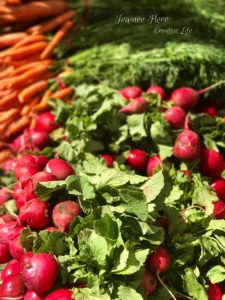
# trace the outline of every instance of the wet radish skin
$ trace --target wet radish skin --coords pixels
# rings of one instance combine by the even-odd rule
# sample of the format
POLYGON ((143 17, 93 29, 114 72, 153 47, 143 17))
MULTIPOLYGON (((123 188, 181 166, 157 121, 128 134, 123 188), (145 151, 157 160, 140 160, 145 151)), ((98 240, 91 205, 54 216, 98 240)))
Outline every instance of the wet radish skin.
POLYGON ((48 295, 45 299, 46 300, 73 300, 74 298, 73 299, 72 292, 70 290, 66 289, 59 289, 55 291, 54 291, 48 295))
POLYGON ((157 287, 157 281, 155 277, 152 273, 147 270, 146 270, 144 274, 144 277, 142 282, 142 286, 144 289, 146 297, 147 297, 155 291, 157 287))
POLYGON ((163 273, 167 271, 170 266, 171 262, 171 257, 168 251, 163 247, 161 246, 154 251, 149 257, 147 261, 147 265, 148 269, 154 273, 159 272, 159 273, 163 273))

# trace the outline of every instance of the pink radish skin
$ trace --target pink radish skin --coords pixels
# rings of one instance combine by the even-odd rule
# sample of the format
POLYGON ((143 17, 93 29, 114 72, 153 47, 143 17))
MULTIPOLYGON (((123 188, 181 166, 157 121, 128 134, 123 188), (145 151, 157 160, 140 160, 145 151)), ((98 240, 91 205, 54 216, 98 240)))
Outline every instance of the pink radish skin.
POLYGON ((208 300, 222 300, 223 294, 218 285, 216 284, 214 284, 210 283, 208 291, 208 300))
POLYGON ((54 257, 52 255, 44 253, 39 253, 41 254, 35 254, 30 258, 28 263, 26 263, 23 269, 23 279, 24 283, 28 290, 34 291, 35 292, 39 294, 41 294, 47 291, 53 287, 55 283, 57 277, 58 271, 58 264, 54 257))
POLYGON ((9 262, 12 257, 11 257, 9 249, 9 244, 5 242, 0 242, 0 264, 3 264, 9 262))
POLYGON ((24 194, 20 195, 16 200, 16 205, 19 211, 21 208, 21 207, 23 207, 27 201, 27 199, 24 194))
POLYGON ((20 212, 18 217, 21 224, 25 224, 31 227, 32 229, 37 230, 45 229, 51 222, 51 212, 49 206, 46 202, 42 201, 37 198, 34 199, 29 201, 22 207, 21 206, 20 212))
POLYGON ((101 156, 105 161, 108 168, 111 168, 113 165, 114 159, 111 155, 107 154, 102 154, 101 156))
POLYGON ((22 134, 20 135, 16 138, 15 138, 11 144, 11 147, 15 154, 16 152, 16 154, 19 153, 21 151, 25 150, 27 145, 26 146, 26 141, 25 134, 22 134))
POLYGON ((32 176, 32 180, 33 188, 35 189, 38 183, 41 182, 48 182, 57 180, 57 178, 54 174, 46 172, 47 171, 42 171, 37 173, 32 176))
POLYGON ((152 176, 156 170, 156 169, 161 168, 162 168, 162 163, 161 159, 159 155, 154 155, 150 157, 148 161, 147 168, 147 172, 148 176, 152 176))
POLYGON ((199 92, 191 88, 187 87, 182 87, 177 89, 172 93, 171 97, 174 102, 175 105, 178 106, 182 107, 184 110, 188 110, 194 107, 198 103, 199 99, 199 92))
POLYGON ((225 217, 225 204, 222 200, 218 200, 218 201, 213 203, 214 207, 213 212, 213 216, 217 219, 224 219, 225 217))
POLYGON ((206 113, 211 116, 214 117, 218 115, 217 109, 216 106, 210 105, 205 107, 200 111, 206 113))
POLYGON ((14 170, 14 175, 19 181, 19 178, 23 175, 27 176, 25 177, 30 177, 36 173, 40 171, 40 169, 38 165, 33 163, 29 163, 31 164, 17 164, 14 170))
POLYGON ((20 235, 18 236, 11 241, 10 240, 9 247, 10 253, 13 258, 18 260, 22 256, 24 252, 21 245, 20 240, 20 235))
POLYGON ((10 191, 6 190, 8 189, 3 188, 1 189, 0 190, 0 206, 1 206, 7 201, 10 199, 11 199, 11 195, 10 191))
POLYGON ((43 155, 38 155, 40 156, 36 156, 36 161, 37 165, 41 168, 44 168, 46 165, 49 159, 45 156, 43 155))
POLYGON ((1 275, 1 280, 3 280, 4 281, 8 276, 21 274, 22 271, 21 266, 18 260, 12 259, 5 267, 2 272, 1 275))
POLYGON ((1 225, 9 222, 13 222, 14 220, 14 218, 8 213, 5 214, 0 217, 0 222, 2 222, 2 224, 0 224, 1 225))
POLYGON ((65 201, 59 203, 54 207, 52 217, 55 225, 60 231, 67 232, 69 229, 70 222, 76 217, 80 215, 81 214, 80 205, 73 201, 65 201))
POLYGON ((18 182, 13 189, 12 194, 13 199, 17 200, 17 199, 23 192, 23 190, 21 186, 21 183, 18 182))
POLYGON ((44 300, 45 298, 44 296, 36 294, 35 292, 31 291, 27 291, 24 297, 24 300, 44 300))
POLYGON ((60 230, 56 227, 52 226, 45 229, 45 230, 49 232, 53 232, 58 231, 60 230))
POLYGON ((170 123, 173 128, 177 129, 184 128, 185 121, 186 117, 186 113, 185 112, 181 107, 175 106, 174 107, 167 109, 165 113, 165 118, 168 123, 170 123))
POLYGON ((28 265, 30 261, 30 260, 35 254, 32 252, 26 252, 20 257, 19 262, 21 266, 22 271, 27 263, 28 265))
POLYGON ((131 150, 127 158, 127 163, 134 169, 139 170, 143 169, 145 165, 147 160, 147 156, 146 152, 143 151, 139 149, 134 149, 132 150, 131 150))
POLYGON ((72 300, 74 299, 71 291, 67 289, 59 289, 57 290, 56 290, 49 294, 45 299, 46 300, 72 300))
POLYGON ((177 158, 181 160, 186 160, 191 161, 199 157, 200 155, 200 140, 198 135, 194 132, 190 130, 187 129, 177 136, 173 149, 173 155, 177 158))
POLYGON ((142 92, 142 89, 140 87, 136 86, 129 86, 125 88, 121 90, 120 89, 120 94, 126 99, 133 99, 141 96, 142 92))
POLYGON ((14 169, 17 163, 17 159, 10 159, 8 160, 4 163, 2 167, 5 173, 8 173, 14 169))
POLYGON ((203 175, 212 177, 214 178, 218 178, 223 171, 225 167, 225 162, 223 156, 218 152, 214 150, 210 149, 202 149, 201 153, 200 170, 203 175))
POLYGON ((20 234, 24 228, 24 226, 18 226, 18 223, 14 221, 13 222, 9 222, 0 226, 0 241, 2 242, 6 242, 8 243, 20 234))
POLYGON ((142 282, 142 286, 144 289, 146 297, 147 297, 155 291, 157 287, 157 281, 155 277, 152 273, 147 270, 146 270, 144 274, 144 277, 142 282))
POLYGON ((169 253, 164 247, 160 246, 161 247, 157 248, 155 252, 151 254, 147 260, 147 265, 148 269, 154 273, 163 273, 167 271, 170 266, 171 262, 171 257, 169 253))
POLYGON ((211 188, 215 191, 218 197, 224 201, 225 201, 225 179, 221 178, 218 179, 211 184, 211 188))
POLYGON ((127 114, 137 114, 142 113, 146 111, 149 105, 149 103, 143 98, 137 98, 133 99, 125 106, 119 110, 119 112, 127 114))
POLYGON ((36 198, 37 198, 37 196, 33 187, 32 181, 30 180, 26 185, 24 188, 24 193, 25 201, 28 202, 28 201, 33 199, 36 198))
POLYGON ((58 126, 56 125, 55 116, 50 112, 44 112, 44 113, 37 115, 35 119, 36 123, 35 129, 39 131, 44 131, 49 133, 56 129, 58 126))
POLYGON ((49 160, 45 168, 45 171, 51 173, 56 176, 58 180, 63 180, 67 178, 68 176, 73 175, 74 175, 74 171, 71 165, 65 161, 61 159, 57 158, 52 158, 54 159, 49 160))
POLYGON ((151 85, 147 90, 146 92, 149 94, 153 93, 154 94, 158 94, 161 98, 163 101, 166 97, 166 94, 163 88, 159 86, 151 85))
POLYGON ((21 299, 22 300, 24 296, 24 286, 22 276, 19 274, 15 275, 11 275, 6 278, 3 282, 0 288, 0 299, 4 299, 4 297, 8 298, 9 299, 14 299, 13 297, 17 298, 15 299, 17 300, 21 299))

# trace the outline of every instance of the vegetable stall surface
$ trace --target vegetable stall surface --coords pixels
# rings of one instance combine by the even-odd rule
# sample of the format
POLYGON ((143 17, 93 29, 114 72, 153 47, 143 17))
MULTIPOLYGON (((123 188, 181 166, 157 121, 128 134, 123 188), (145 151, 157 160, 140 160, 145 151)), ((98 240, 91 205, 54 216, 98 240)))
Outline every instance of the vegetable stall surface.
POLYGON ((148 300, 189 299, 196 300, 221 299, 224 294, 225 281, 224 252, 225 230, 224 173, 225 140, 218 128, 225 130, 223 102, 217 116, 213 117, 206 112, 199 112, 199 108, 186 111, 183 116, 183 125, 179 129, 165 118, 166 112, 176 106, 171 101, 163 100, 159 94, 146 92, 144 86, 138 89, 148 105, 145 111, 124 114, 121 110, 125 103, 130 103, 132 99, 125 100, 120 91, 104 84, 84 85, 76 86, 75 99, 70 103, 54 99, 52 113, 42 113, 35 117, 33 130, 41 130, 47 133, 49 138, 47 146, 37 146, 26 137, 31 129, 27 129, 12 141, 16 157, 2 165, 3 174, 1 178, 3 187, 0 191, 2 201, 2 223, 0 227, 0 260, 3 265, 1 275, 3 293, 16 293, 17 297, 35 299, 127 299, 148 300), (11 283, 13 274, 17 281, 16 289, 6 291, 11 283), (3 217, 8 214, 10 218, 3 217))

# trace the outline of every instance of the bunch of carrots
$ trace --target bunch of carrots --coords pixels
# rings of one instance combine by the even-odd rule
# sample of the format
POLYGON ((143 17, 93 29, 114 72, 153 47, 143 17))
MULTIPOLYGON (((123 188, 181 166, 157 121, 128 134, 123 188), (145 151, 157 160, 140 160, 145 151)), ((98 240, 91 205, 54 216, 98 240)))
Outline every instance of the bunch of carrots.
MULTIPOLYGON (((54 4, 54 8, 58 15, 46 21, 29 27, 25 32, 5 33, 0 36, 0 149, 1 147, 1 142, 7 142, 31 125, 34 114, 47 110, 49 98, 69 99, 73 92, 71 88, 66 86, 53 93, 49 86, 49 79, 60 77, 64 73, 56 74, 53 70, 54 61, 53 56, 54 50, 67 34, 73 27, 73 20, 76 14, 72 11, 66 10, 65 2, 61 0, 30 2, 22 4, 25 0, 0 0, 0 24, 8 24, 14 20, 11 16, 15 16, 19 19, 24 17, 28 22, 30 15, 35 15, 37 11, 33 14, 28 8, 29 17, 24 16, 19 9, 21 7, 37 7, 37 4, 41 4, 39 14, 41 17, 41 9, 48 7, 54 4), (44 34, 55 31, 53 38, 48 42, 44 34), (10 8, 3 9, 2 2, 13 4, 10 8), (61 12, 58 16, 59 11, 61 12)), ((11 156, 10 150, 4 149, 0 152, 3 160, 11 156)))

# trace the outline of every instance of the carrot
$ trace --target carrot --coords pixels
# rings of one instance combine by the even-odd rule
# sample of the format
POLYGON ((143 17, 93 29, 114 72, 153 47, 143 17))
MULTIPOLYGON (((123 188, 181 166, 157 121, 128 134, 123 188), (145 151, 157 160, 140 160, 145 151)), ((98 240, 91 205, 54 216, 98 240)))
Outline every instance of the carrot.
POLYGON ((32 55, 27 58, 22 60, 23 59, 19 60, 15 60, 11 57, 7 57, 3 60, 2 64, 6 65, 10 65, 16 67, 22 66, 31 62, 39 61, 40 59, 40 54, 35 54, 33 55, 32 55))
POLYGON ((63 89, 58 91, 51 96, 52 98, 56 98, 63 99, 72 95, 74 91, 73 90, 72 88, 68 87, 67 87, 63 89))
POLYGON ((4 71, 0 72, 0 79, 2 79, 9 76, 13 74, 14 70, 15 69, 11 66, 10 66, 8 67, 7 67, 4 71))
POLYGON ((10 102, 8 103, 3 104, 5 105, 0 105, 0 112, 5 111, 12 108, 20 108, 21 110, 22 104, 17 100, 19 99, 15 99, 10 102))
POLYGON ((17 100, 18 95, 18 91, 15 91, 11 93, 0 99, 0 107, 3 107, 8 104, 14 102, 12 101, 17 100))
MULTIPOLYGON (((8 82, 7 87, 10 88, 15 88, 28 86, 30 84, 34 82, 41 76, 45 75, 48 70, 49 66, 47 65, 42 65, 40 64, 28 71, 18 76, 16 76, 11 80, 8 82)), ((1 87, 1 82, 0 84, 0 89, 1 87)))
POLYGON ((20 93, 18 97, 20 102, 23 103, 25 103, 32 99, 32 98, 40 93, 44 90, 47 89, 48 85, 48 81, 47 80, 43 80, 34 83, 26 88, 20 93))
POLYGON ((3 90, 5 91, 0 91, 0 100, 1 102, 1 98, 2 98, 12 93, 12 90, 3 90))
POLYGON ((24 116, 29 114, 40 101, 40 97, 38 96, 34 98, 29 104, 25 105, 21 111, 21 115, 24 116))
POLYGON ((63 24, 67 21, 73 18, 76 14, 76 13, 72 11, 68 11, 64 13, 47 22, 37 25, 32 27, 27 30, 28 33, 44 33, 52 31, 63 24))
POLYGON ((46 48, 47 44, 47 43, 43 41, 44 42, 38 42, 32 45, 28 45, 20 48, 16 48, 15 50, 13 47, 10 51, 6 52, 1 52, 0 54, 0 58, 3 57, 9 56, 13 58, 14 59, 19 59, 24 58, 30 55, 32 55, 38 53, 39 53, 46 48))
MULTIPOLYGON (((4 8, 0 8, 0 12, 4 13, 8 18, 8 23, 9 21, 14 22, 21 22, 34 21, 40 18, 47 17, 52 17, 60 14, 66 10, 67 8, 67 3, 64 1, 47 0, 45 1, 32 1, 32 2, 19 5, 11 7, 4 8)), ((6 21, 7 19, 7 18, 2 18, 6 21)))
POLYGON ((18 33, 13 33, 5 34, 0 36, 0 48, 4 48, 9 46, 13 46, 14 45, 25 38, 26 36, 27 38, 27 34, 23 32, 16 32, 18 33))
POLYGON ((68 32, 73 26, 73 22, 69 21, 67 21, 59 30, 55 35, 51 41, 45 49, 41 55, 41 58, 44 59, 49 58, 52 54, 54 49, 62 40, 66 35, 68 32))
POLYGON ((11 150, 7 149, 3 150, 0 152, 0 163, 3 163, 9 159, 13 157, 13 152, 11 150))
POLYGON ((20 115, 20 109, 18 108, 14 108, 10 109, 8 111, 4 111, 0 113, 0 124, 2 124, 6 122, 7 121, 12 120, 16 118, 20 115))
POLYGON ((42 41, 45 41, 46 39, 44 35, 34 35, 30 36, 27 36, 19 41, 18 42, 15 46, 15 48, 17 48, 30 44, 42 41))
POLYGON ((52 96, 52 92, 49 88, 44 94, 40 103, 36 105, 33 109, 33 111, 37 112, 46 111, 44 110, 48 109, 49 105, 48 104, 48 99, 52 96))
POLYGON ((35 67, 39 65, 49 65, 49 66, 51 65, 53 61, 51 60, 44 60, 40 61, 34 61, 30 63, 25 64, 17 68, 13 73, 14 77, 15 75, 19 75, 29 70, 34 67, 35 67))
POLYGON ((13 136, 18 134, 28 126, 30 122, 30 118, 27 116, 22 116, 22 117, 18 119, 9 126, 6 130, 6 138, 11 138, 13 136))

